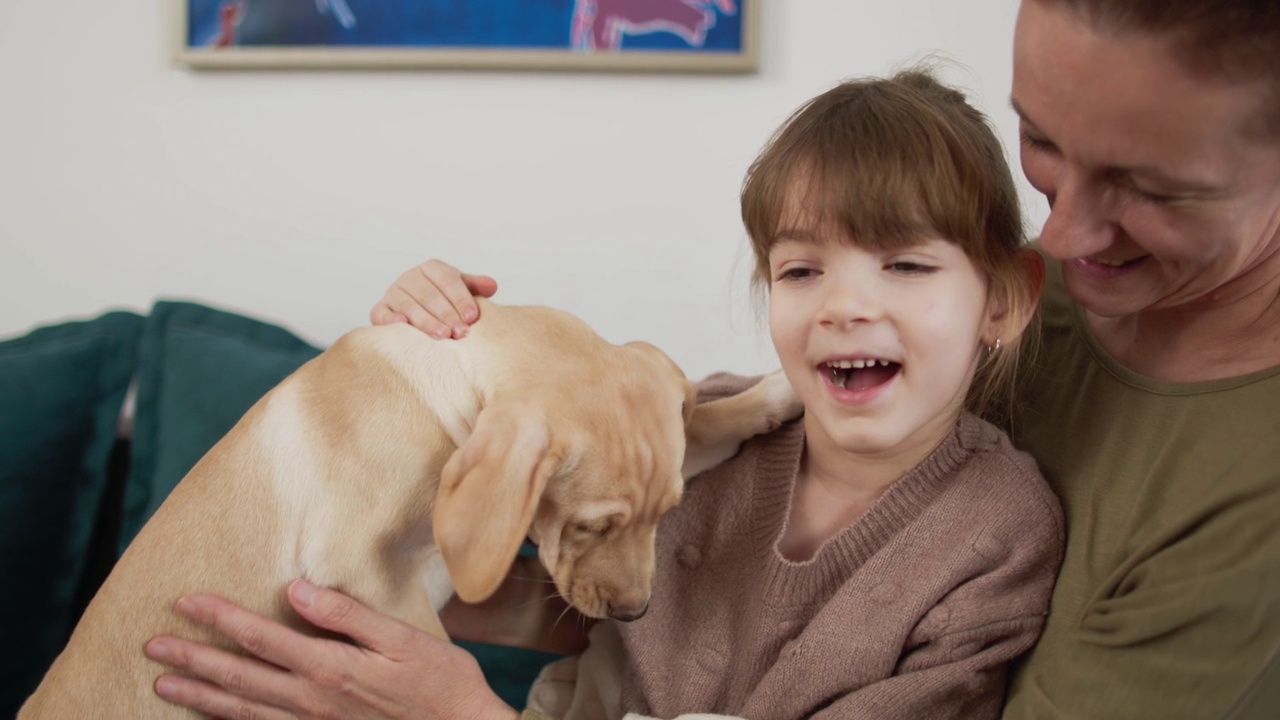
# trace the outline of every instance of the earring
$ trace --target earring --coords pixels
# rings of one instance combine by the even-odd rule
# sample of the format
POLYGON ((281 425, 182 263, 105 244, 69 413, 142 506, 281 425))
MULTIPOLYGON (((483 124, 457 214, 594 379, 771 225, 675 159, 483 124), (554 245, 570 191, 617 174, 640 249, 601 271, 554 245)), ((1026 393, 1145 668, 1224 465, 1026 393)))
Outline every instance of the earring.
POLYGON ((987 346, 988 355, 992 355, 996 352, 1000 350, 1002 345, 1001 340, 998 336, 992 345, 987 346))

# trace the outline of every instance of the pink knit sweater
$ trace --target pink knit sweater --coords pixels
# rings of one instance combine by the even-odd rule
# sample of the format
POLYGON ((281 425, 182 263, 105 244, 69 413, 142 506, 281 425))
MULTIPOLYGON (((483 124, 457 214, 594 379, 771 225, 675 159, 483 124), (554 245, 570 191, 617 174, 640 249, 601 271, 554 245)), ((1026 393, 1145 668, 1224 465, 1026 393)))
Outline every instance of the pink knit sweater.
MULTIPOLYGON (((1028 456, 1015 450, 1002 432, 978 418, 965 414, 955 431, 923 462, 894 484, 864 515, 803 563, 789 562, 777 552, 805 439, 800 420, 748 443, 736 457, 690 482, 683 502, 662 520, 658 533, 657 573, 649 613, 637 622, 617 625, 624 644, 622 710, 666 718, 699 711, 762 720, 817 717, 894 719, 998 718, 1010 661, 1030 649, 1041 631, 1065 541, 1060 507, 1028 456)), ((722 375, 701 386, 707 396, 730 394, 748 385, 746 380, 722 375)))

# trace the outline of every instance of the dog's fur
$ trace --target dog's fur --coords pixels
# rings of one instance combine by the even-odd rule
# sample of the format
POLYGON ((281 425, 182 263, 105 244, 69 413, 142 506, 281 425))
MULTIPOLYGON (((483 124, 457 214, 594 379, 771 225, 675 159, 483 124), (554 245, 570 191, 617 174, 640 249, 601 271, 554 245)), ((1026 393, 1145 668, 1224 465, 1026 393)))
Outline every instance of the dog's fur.
POLYGON ((696 407, 693 387, 669 358, 648 344, 610 345, 572 315, 547 308, 504 306, 484 301, 481 319, 465 339, 439 342, 404 324, 354 330, 272 390, 191 470, 137 536, 88 607, 69 643, 19 714, 20 720, 120 717, 132 720, 194 716, 158 699, 151 688, 164 667, 145 658, 142 646, 156 634, 176 634, 228 647, 230 642, 172 612, 174 600, 188 591, 210 592, 311 633, 285 602, 283 587, 297 576, 341 590, 382 612, 445 638, 437 612, 454 590, 468 603, 485 599, 499 586, 526 535, 533 538, 560 594, 587 616, 633 619, 647 606, 654 561, 654 533, 659 517, 680 500, 683 479, 732 455, 743 440, 799 413, 800 407, 780 373, 741 395, 696 407))

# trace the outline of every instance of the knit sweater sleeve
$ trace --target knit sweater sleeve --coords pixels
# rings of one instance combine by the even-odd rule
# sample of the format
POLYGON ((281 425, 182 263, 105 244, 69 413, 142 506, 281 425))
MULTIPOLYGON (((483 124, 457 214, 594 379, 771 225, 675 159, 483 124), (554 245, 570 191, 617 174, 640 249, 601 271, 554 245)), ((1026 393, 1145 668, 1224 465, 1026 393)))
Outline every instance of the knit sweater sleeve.
POLYGON ((716 372, 695 383, 699 404, 735 395, 744 391, 760 381, 761 376, 742 376, 724 372, 716 372))
POLYGON ((984 626, 972 627, 938 639, 909 656, 905 662, 914 668, 861 689, 842 698, 813 717, 818 718, 861 718, 881 720, 927 718, 948 719, 994 719, 1000 716, 1006 682, 1008 663, 1026 651, 1039 635, 1043 620, 1035 617, 1020 617, 992 621, 984 626))

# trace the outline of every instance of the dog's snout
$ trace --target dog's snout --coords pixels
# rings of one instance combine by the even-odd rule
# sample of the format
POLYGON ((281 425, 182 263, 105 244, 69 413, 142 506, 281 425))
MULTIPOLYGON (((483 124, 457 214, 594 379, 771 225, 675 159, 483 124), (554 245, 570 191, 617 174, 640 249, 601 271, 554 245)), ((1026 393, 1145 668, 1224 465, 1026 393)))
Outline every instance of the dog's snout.
POLYGON ((636 605, 611 602, 607 603, 606 611, 609 617, 618 621, 629 622, 640 619, 646 614, 648 607, 648 600, 645 600, 642 604, 636 605))

